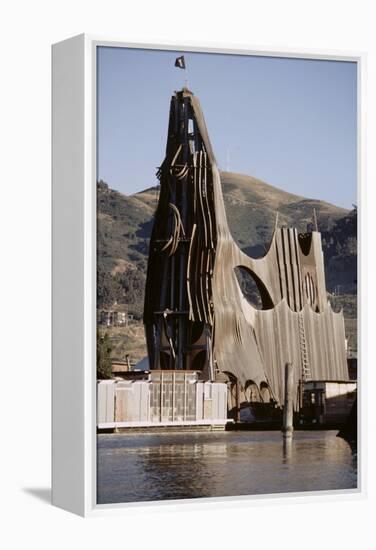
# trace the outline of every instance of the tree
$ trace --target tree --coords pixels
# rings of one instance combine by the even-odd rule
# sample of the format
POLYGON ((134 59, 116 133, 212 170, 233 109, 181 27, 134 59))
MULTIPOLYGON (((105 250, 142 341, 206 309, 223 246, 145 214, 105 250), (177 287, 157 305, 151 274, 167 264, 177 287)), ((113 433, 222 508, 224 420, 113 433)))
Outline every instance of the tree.
POLYGON ((106 332, 102 337, 97 331, 97 379, 107 379, 111 378, 112 374, 112 368, 110 355, 111 353, 111 348, 108 335, 106 332))

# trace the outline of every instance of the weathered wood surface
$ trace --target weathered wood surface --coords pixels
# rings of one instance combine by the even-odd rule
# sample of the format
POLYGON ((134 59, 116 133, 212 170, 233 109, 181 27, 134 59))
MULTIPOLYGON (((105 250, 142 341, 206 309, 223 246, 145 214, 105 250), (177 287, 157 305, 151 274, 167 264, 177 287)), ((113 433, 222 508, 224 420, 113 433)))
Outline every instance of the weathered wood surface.
POLYGON ((267 254, 255 260, 242 252, 231 235, 227 221, 219 172, 199 101, 190 91, 184 89, 172 98, 166 156, 160 171, 161 191, 151 240, 144 315, 150 360, 150 364, 160 368, 162 360, 178 368, 203 368, 209 375, 215 366, 218 371, 233 374, 242 386, 253 383, 259 388, 262 383, 267 384, 273 399, 279 404, 283 403, 284 364, 294 364, 294 393, 297 401, 299 380, 308 376, 312 379, 344 380, 348 378, 345 348, 344 322, 342 313, 334 313, 327 302, 321 236, 317 231, 299 235, 294 228, 275 228, 267 254), (236 267, 244 267, 257 283, 263 303, 263 310, 256 310, 243 296, 235 272, 236 267), (177 131, 185 116, 191 119, 194 131, 188 139, 189 155, 182 157, 184 138, 177 131), (184 277, 184 297, 177 297, 174 285, 180 286, 184 277), (186 320, 178 325, 170 311, 177 311, 186 320), (179 358, 176 342, 184 341, 184 349, 179 358), (195 327, 201 328, 201 336, 194 340, 195 327), (167 311, 163 320, 154 313, 163 310, 167 311), (175 257, 180 260, 179 269, 174 262, 175 257), (176 112, 186 113, 177 118, 176 112), (178 333, 184 329, 184 338, 178 333), (158 247, 159 240, 166 244, 158 247))

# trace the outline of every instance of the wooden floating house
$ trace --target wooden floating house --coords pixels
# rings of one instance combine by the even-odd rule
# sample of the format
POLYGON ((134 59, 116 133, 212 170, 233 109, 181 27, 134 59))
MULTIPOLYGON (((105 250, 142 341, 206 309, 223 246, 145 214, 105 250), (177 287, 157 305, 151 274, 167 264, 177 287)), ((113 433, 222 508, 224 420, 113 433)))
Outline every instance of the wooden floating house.
POLYGON ((317 229, 301 234, 294 228, 280 228, 276 225, 267 253, 261 258, 255 259, 246 255, 232 238, 227 221, 221 185, 221 179, 199 101, 190 90, 184 88, 171 98, 166 156, 159 170, 160 194, 151 237, 144 310, 144 321, 151 369, 196 370, 207 380, 226 380, 230 386, 236 386, 236 391, 229 391, 234 399, 234 406, 239 407, 239 399, 270 401, 282 406, 284 387, 283 379, 285 363, 293 363, 295 408, 301 405, 303 383, 312 380, 348 380, 343 313, 332 311, 326 292, 321 235, 317 229), (239 268, 256 283, 263 305, 260 310, 251 305, 242 291, 236 275, 239 268))
POLYGON ((114 430, 168 426, 201 426, 224 427, 229 411, 235 421, 241 420, 240 413, 248 405, 260 405, 281 410, 284 398, 284 370, 287 362, 293 365, 294 410, 300 410, 311 388, 305 385, 312 381, 348 381, 344 320, 342 312, 334 313, 327 298, 321 237, 317 229, 301 234, 296 229, 276 226, 267 252, 263 257, 255 259, 245 254, 233 239, 227 221, 221 185, 221 179, 199 101, 190 90, 184 88, 171 97, 166 156, 157 174, 160 180, 160 193, 151 236, 145 294, 144 321, 150 370, 145 379, 103 381, 98 383, 98 428, 114 430), (262 309, 255 309, 243 292, 237 277, 239 269, 257 285, 262 309))

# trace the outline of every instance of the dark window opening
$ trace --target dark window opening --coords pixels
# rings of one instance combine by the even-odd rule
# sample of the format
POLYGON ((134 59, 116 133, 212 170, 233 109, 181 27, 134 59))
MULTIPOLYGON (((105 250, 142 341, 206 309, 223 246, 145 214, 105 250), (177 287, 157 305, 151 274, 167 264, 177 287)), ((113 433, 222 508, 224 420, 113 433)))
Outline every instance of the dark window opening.
POLYGON ((198 371, 202 371, 204 368, 206 364, 207 354, 205 350, 198 352, 194 359, 192 365, 192 370, 198 371))
POLYGON ((259 278, 248 269, 242 266, 238 266, 234 268, 240 288, 244 296, 253 307, 260 310, 272 309, 274 306, 270 296, 265 286, 259 278))
POLYGON ((191 326, 191 340, 192 344, 196 343, 202 336, 203 335, 204 327, 204 323, 202 322, 193 322, 191 326))
POLYGON ((302 252, 306 257, 309 253, 311 248, 312 238, 312 233, 300 233, 298 236, 298 241, 302 252))

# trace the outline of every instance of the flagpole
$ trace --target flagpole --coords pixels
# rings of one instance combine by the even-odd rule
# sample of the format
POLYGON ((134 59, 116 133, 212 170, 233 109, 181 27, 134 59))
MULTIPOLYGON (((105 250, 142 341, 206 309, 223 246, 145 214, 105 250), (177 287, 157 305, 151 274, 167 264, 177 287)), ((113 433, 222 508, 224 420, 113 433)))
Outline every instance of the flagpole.
POLYGON ((185 71, 184 78, 184 84, 183 88, 189 89, 188 86, 189 86, 188 81, 188 73, 187 68, 185 62, 184 55, 182 55, 175 60, 175 67, 177 67, 184 70, 185 71))

